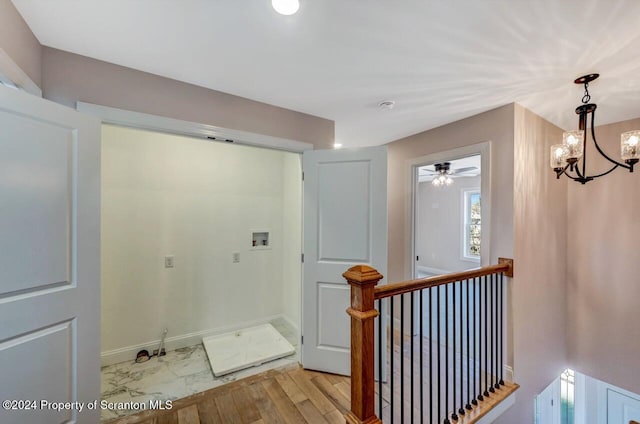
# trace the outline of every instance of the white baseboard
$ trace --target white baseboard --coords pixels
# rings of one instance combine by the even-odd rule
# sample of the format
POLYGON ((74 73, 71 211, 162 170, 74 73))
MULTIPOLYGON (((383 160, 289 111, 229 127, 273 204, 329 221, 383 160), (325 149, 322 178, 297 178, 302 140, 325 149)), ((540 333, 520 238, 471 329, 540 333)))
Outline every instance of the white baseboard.
POLYGON ((443 275, 451 273, 451 271, 432 267, 418 265, 415 270, 431 275, 443 275))
POLYGON ((503 368, 504 372, 504 377, 505 381, 515 382, 514 381, 514 375, 513 368, 510 366, 505 364, 503 368))
MULTIPOLYGON (((230 332, 253 326, 264 324, 279 318, 283 319, 299 333, 298 326, 293 323, 289 318, 281 314, 278 314, 244 322, 232 325, 169 337, 165 341, 165 349, 168 351, 200 344, 204 337, 230 332)), ((111 365, 117 363, 135 360, 136 355, 140 350, 145 349, 151 354, 153 350, 157 348, 160 342, 160 338, 140 344, 127 346, 120 348, 107 351, 101 353, 101 366, 111 365)))
POLYGON ((282 313, 279 317, 285 321, 286 321, 289 326, 293 329, 298 336, 298 340, 300 335, 300 333, 301 335, 299 325, 294 322, 290 317, 282 313))

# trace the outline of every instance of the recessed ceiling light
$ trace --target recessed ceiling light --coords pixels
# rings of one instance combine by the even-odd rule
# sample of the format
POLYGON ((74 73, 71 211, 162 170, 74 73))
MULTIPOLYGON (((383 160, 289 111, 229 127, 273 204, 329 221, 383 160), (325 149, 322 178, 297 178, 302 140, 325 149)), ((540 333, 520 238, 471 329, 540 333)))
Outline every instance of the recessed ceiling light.
POLYGON ((343 147, 344 146, 340 143, 334 143, 334 147, 335 149, 339 149, 343 147))
POLYGON ((298 10, 300 5, 298 0, 272 0, 272 5, 275 10, 279 13, 283 15, 291 15, 295 14, 298 10))
POLYGON ((389 100, 385 100, 383 101, 382 101, 378 104, 379 108, 389 110, 393 109, 395 105, 395 101, 389 100))

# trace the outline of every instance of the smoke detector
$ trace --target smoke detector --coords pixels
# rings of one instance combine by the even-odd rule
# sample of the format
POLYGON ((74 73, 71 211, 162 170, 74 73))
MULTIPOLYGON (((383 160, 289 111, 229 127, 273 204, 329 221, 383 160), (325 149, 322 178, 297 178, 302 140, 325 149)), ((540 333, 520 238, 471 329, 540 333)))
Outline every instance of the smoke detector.
POLYGON ((381 109, 390 110, 394 108, 395 106, 395 101, 389 100, 384 100, 379 103, 378 106, 381 109))

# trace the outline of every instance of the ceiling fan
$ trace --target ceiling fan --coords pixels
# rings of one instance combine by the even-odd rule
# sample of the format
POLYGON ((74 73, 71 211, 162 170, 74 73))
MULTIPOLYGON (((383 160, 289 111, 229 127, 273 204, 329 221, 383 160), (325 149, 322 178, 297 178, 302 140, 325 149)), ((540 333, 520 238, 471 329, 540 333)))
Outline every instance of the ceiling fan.
POLYGON ((433 169, 430 169, 430 166, 420 167, 418 176, 421 181, 428 181, 429 178, 433 177, 432 184, 435 186, 451 185, 453 182, 453 178, 467 176, 476 176, 480 173, 478 167, 473 166, 454 169, 451 169, 451 162, 443 162, 441 163, 437 163, 433 165, 433 169))

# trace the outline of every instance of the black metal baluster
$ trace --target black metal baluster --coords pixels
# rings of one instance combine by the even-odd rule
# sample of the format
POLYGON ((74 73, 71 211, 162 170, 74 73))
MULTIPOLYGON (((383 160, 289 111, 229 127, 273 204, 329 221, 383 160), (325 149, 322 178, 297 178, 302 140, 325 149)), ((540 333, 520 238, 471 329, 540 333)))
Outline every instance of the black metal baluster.
POLYGON ((500 370, 500 384, 504 385, 503 373, 504 371, 504 344, 503 346, 504 329, 503 324, 504 326, 503 317, 504 309, 505 305, 504 300, 504 273, 501 273, 500 278, 500 360, 501 358, 500 365, 501 363, 500 370))
POLYGON ((410 353, 410 393, 411 401, 410 403, 411 409, 410 408, 411 423, 415 422, 414 421, 414 362, 413 360, 414 350, 414 296, 415 292, 410 292, 410 299, 410 336, 411 340, 410 345, 411 352, 410 353))
POLYGON ((460 406, 458 412, 461 416, 465 414, 464 403, 464 386, 463 377, 464 373, 463 364, 464 340, 463 309, 463 297, 464 287, 461 280, 458 283, 460 290, 459 304, 458 311, 459 309, 460 348, 460 358, 459 362, 460 366, 460 406))
POLYGON ((477 325, 477 344, 478 348, 477 369, 476 371, 478 384, 477 399, 481 401, 485 398, 483 397, 482 382, 482 355, 483 351, 482 340, 482 300, 483 296, 482 289, 482 279, 478 279, 476 283, 476 289, 478 293, 477 306, 478 304, 477 325))
POLYGON ((449 415, 449 350, 449 314, 448 316, 449 306, 448 302, 449 296, 449 290, 446 284, 444 287, 445 289, 445 417, 444 424, 450 424, 449 415))
POLYGON ((433 423, 433 385, 434 381, 433 376, 433 363, 432 365, 433 341, 432 336, 433 310, 432 293, 433 289, 429 287, 428 291, 429 295, 429 383, 429 423, 433 423))
POLYGON ((424 384, 423 373, 423 344, 424 346, 423 337, 423 322, 424 318, 423 311, 423 298, 424 294, 422 289, 419 292, 419 318, 419 328, 420 338, 419 347, 420 351, 419 360, 420 372, 419 370, 420 378, 419 382, 420 394, 420 422, 423 423, 424 419, 424 407, 423 388, 424 384))
POLYGON ((452 334, 453 346, 452 353, 453 371, 452 384, 453 388, 452 405, 452 413, 451 415, 452 419, 457 421, 458 417, 456 413, 456 348, 456 293, 457 291, 455 282, 451 283, 453 296, 452 303, 453 326, 452 327, 453 331, 452 334))
POLYGON ((394 384, 394 347, 395 343, 394 336, 394 322, 395 318, 394 311, 395 296, 389 298, 390 308, 390 383, 389 388, 390 396, 390 418, 389 422, 393 424, 394 418, 394 384))
POLYGON ((401 309, 400 314, 401 315, 400 322, 401 325, 400 330, 400 403, 401 418, 400 422, 404 423, 404 383, 404 364, 405 360, 404 353, 404 327, 405 329, 404 320, 404 300, 405 298, 404 293, 400 295, 400 305, 401 309))
POLYGON ((382 420, 383 402, 382 390, 383 370, 382 366, 383 364, 383 343, 382 330, 384 319, 382 313, 382 309, 383 299, 377 299, 377 309, 379 313, 378 322, 378 405, 378 417, 382 420))
POLYGON ((488 385, 488 364, 489 366, 488 357, 488 335, 489 331, 488 324, 488 298, 489 296, 488 291, 488 287, 487 278, 485 274, 484 279, 484 300, 485 302, 484 307, 485 319, 484 321, 485 329, 484 333, 485 337, 485 341, 484 346, 485 350, 485 354, 484 358, 485 362, 484 372, 485 380, 485 385, 484 396, 487 397, 489 396, 488 385))
POLYGON ((494 382, 495 371, 494 367, 495 361, 495 353, 494 344, 495 336, 494 327, 495 329, 494 322, 495 307, 494 286, 495 274, 491 274, 490 279, 489 285, 490 295, 490 312, 489 310, 490 318, 489 324, 491 332, 490 339, 490 349, 491 353, 490 366, 491 370, 489 384, 489 390, 491 393, 495 393, 494 382))
POLYGON ((498 344, 499 333, 498 320, 498 312, 500 305, 498 300, 499 294, 499 290, 498 285, 499 279, 497 274, 494 274, 494 301, 495 305, 494 310, 494 318, 495 336, 494 340, 495 360, 494 389, 500 389, 499 380, 499 353, 500 355, 498 344))
POLYGON ((437 350, 437 379, 438 383, 437 398, 437 419, 439 423, 442 417, 441 412, 441 376, 440 369, 441 365, 440 344, 441 339, 440 338, 440 286, 437 286, 436 297, 437 295, 437 308, 436 312, 437 328, 437 342, 436 346, 437 350))
POLYGON ((470 361, 470 334, 471 330, 469 313, 470 311, 469 305, 470 297, 470 283, 468 278, 466 281, 466 310, 467 344, 467 397, 466 410, 472 410, 471 401, 471 384, 470 361))

